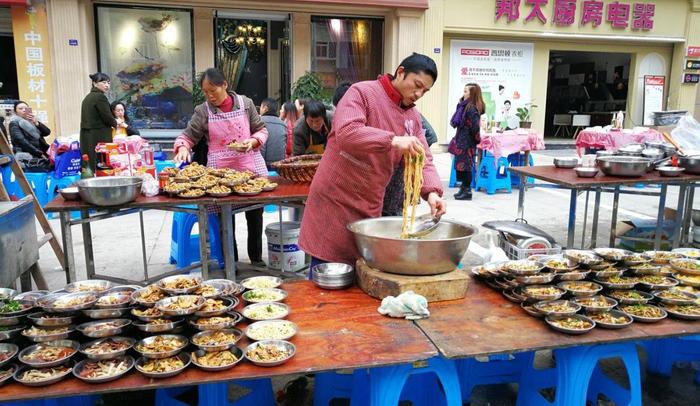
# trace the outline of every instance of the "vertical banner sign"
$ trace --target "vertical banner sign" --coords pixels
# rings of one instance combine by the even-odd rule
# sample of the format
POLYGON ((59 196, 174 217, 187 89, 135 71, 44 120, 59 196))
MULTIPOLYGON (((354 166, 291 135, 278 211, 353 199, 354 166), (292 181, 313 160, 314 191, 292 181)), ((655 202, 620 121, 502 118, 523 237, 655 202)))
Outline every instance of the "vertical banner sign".
MULTIPOLYGON (((477 83, 481 87, 488 118, 500 123, 506 121, 511 128, 515 128, 518 119, 515 114, 518 107, 524 107, 531 102, 531 86, 533 55, 533 43, 528 43, 452 40, 450 46, 449 99, 447 116, 448 122, 452 115, 467 83, 477 83)), ((450 138, 454 135, 455 130, 448 126, 448 134, 450 138)))
POLYGON ((665 82, 665 76, 645 75, 644 78, 643 114, 643 125, 654 125, 653 112, 663 111, 663 105, 665 82))
POLYGON ((12 6, 11 10, 19 93, 20 98, 28 103, 37 119, 50 128, 55 125, 54 116, 53 91, 51 73, 51 65, 46 6, 45 2, 35 2, 34 6, 12 6))

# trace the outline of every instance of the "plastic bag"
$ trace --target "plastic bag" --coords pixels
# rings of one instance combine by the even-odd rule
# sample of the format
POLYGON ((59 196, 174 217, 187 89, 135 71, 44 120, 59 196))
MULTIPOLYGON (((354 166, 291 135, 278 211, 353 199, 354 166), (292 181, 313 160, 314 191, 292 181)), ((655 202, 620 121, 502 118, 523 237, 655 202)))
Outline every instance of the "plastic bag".
POLYGON ((55 170, 54 175, 57 178, 61 178, 65 176, 80 175, 81 167, 81 161, 80 142, 73 136, 69 137, 58 137, 51 145, 48 152, 50 160, 54 163, 55 170))
POLYGON ((159 184, 157 180, 149 173, 143 173, 140 177, 142 178, 143 182, 141 187, 141 191, 144 196, 151 197, 157 196, 159 192, 159 184))
POLYGON ((700 152, 700 124, 692 115, 688 114, 681 118, 677 124, 676 128, 672 130, 671 135, 687 154, 691 151, 700 152))

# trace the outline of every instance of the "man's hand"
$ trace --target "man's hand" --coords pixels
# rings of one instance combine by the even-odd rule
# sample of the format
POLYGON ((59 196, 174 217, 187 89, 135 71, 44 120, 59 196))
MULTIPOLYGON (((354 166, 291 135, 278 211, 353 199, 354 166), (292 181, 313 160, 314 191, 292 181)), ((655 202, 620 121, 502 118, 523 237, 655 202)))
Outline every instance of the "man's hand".
POLYGON ((422 145, 420 141, 417 137, 413 136, 395 136, 392 140, 391 144, 392 148, 397 150, 403 153, 407 153, 411 156, 417 156, 421 154, 424 150, 422 145))
POLYGON ((446 201, 442 198, 435 192, 431 192, 428 196, 427 201, 431 209, 431 215, 434 217, 440 217, 446 213, 446 201))
POLYGON ((176 164, 179 165, 179 163, 186 162, 190 162, 190 158, 191 159, 189 150, 184 146, 180 146, 178 149, 176 154, 174 158, 173 158, 176 164))

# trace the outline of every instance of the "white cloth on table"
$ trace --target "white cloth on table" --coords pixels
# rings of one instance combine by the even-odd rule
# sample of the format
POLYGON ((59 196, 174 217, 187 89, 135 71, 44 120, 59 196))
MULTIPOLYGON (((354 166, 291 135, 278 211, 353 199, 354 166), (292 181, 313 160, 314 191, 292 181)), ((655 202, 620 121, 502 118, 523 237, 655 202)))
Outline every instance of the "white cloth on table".
POLYGON ((425 297, 414 293, 413 291, 407 291, 395 297, 393 296, 384 297, 378 310, 380 314, 399 318, 403 317, 409 320, 415 320, 429 317, 428 303, 425 297))

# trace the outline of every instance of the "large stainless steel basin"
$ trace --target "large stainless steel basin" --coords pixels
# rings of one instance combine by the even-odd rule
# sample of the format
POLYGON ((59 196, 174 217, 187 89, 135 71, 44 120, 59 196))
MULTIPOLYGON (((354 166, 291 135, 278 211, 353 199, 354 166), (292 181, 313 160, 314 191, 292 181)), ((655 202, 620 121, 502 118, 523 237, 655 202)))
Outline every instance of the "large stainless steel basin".
POLYGON ((98 206, 114 206, 126 204, 136 199, 140 192, 142 182, 141 178, 134 176, 111 176, 109 177, 98 177, 79 180, 76 184, 78 188, 81 199, 91 204, 98 206))
POLYGON ((441 220, 436 230, 421 239, 400 239, 402 217, 382 217, 362 220, 348 224, 348 229, 354 234, 356 243, 361 256, 365 259, 369 266, 386 272, 407 275, 434 275, 449 272, 455 269, 466 252, 471 238, 478 233, 477 228, 471 225, 452 220, 445 219, 441 220))

